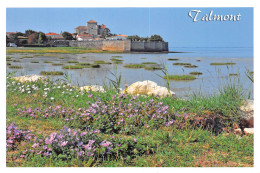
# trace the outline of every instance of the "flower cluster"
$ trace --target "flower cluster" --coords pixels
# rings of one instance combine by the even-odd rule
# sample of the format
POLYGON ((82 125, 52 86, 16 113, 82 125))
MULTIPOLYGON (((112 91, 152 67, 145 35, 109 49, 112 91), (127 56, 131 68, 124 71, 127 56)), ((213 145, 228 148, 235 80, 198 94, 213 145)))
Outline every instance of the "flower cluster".
POLYGON ((75 110, 71 108, 62 108, 61 106, 51 107, 51 106, 45 109, 37 108, 27 108, 18 109, 18 115, 23 116, 27 116, 39 118, 40 117, 48 118, 49 117, 58 117, 62 118, 70 123, 77 122, 81 122, 81 130, 88 129, 97 129, 104 133, 126 133, 131 134, 136 133, 138 129, 143 128, 158 128, 162 126, 170 126, 174 125, 174 114, 169 112, 169 107, 161 102, 158 102, 152 99, 147 101, 143 102, 137 100, 137 96, 133 96, 130 98, 130 102, 124 100, 129 96, 122 94, 117 95, 113 96, 111 102, 105 102, 98 99, 95 103, 88 102, 87 108, 79 108, 75 110))
POLYGON ((27 130, 22 130, 17 127, 13 121, 7 128, 6 131, 6 147, 9 149, 14 150, 18 147, 16 146, 23 141, 26 142, 26 141, 30 141, 33 137, 35 135, 31 134, 31 131, 27 130))

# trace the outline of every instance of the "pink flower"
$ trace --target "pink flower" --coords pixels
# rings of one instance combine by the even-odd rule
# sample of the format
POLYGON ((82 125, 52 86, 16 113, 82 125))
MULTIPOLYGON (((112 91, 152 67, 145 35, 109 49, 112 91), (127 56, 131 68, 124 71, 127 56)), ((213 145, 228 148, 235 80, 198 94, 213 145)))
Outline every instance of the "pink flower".
POLYGON ((35 144, 31 147, 34 148, 39 147, 39 143, 33 143, 35 144))
POLYGON ((62 146, 66 146, 68 142, 69 141, 63 141, 59 144, 62 146))
POLYGON ((25 156, 26 155, 21 155, 20 158, 24 158, 25 156))
POLYGON ((133 138, 133 141, 136 142, 137 142, 136 138, 133 138))
POLYGON ((107 147, 113 143, 110 142, 105 140, 101 142, 100 145, 100 146, 107 147))

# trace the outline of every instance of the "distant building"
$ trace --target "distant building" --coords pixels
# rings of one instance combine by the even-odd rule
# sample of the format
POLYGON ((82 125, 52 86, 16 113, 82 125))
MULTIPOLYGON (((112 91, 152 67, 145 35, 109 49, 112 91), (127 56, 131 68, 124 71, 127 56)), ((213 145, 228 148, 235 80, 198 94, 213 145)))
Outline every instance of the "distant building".
POLYGON ((86 26, 79 26, 75 28, 74 29, 74 33, 81 34, 89 34, 93 36, 92 39, 93 37, 93 39, 102 37, 103 33, 104 34, 106 26, 104 24, 100 25, 98 25, 96 21, 92 20, 91 20, 86 23, 86 26))
POLYGON ((16 34, 16 32, 6 32, 6 35, 9 39, 10 34, 16 34))
POLYGON ((51 32, 45 34, 47 38, 48 36, 51 37, 53 39, 64 39, 62 35, 60 34, 55 33, 51 32))
POLYGON ((77 40, 80 41, 89 40, 93 40, 93 34, 78 34, 76 37, 77 40))

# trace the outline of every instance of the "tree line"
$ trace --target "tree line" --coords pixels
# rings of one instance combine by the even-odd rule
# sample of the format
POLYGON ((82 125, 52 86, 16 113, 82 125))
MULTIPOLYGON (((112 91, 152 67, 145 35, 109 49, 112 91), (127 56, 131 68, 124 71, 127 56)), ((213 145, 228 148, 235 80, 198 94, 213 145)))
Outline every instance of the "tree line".
POLYGON ((141 37, 137 35, 130 36, 129 35, 127 39, 130 39, 132 41, 149 41, 147 42, 152 41, 162 41, 163 42, 164 41, 162 37, 159 35, 154 34, 156 35, 151 35, 151 37, 141 37))

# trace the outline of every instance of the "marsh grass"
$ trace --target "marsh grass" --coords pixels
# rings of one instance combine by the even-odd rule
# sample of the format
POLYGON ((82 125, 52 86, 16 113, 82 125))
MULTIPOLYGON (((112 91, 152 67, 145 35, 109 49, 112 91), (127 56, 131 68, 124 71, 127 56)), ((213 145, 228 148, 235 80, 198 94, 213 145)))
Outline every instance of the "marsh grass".
POLYGON ((191 72, 188 74, 193 75, 202 75, 204 73, 200 72, 194 71, 196 72, 191 72))
POLYGON ((173 63, 173 65, 188 66, 192 65, 190 64, 192 63, 173 63))
POLYGON ((199 66, 193 65, 186 65, 183 67, 188 68, 197 68, 199 66))
POLYGON ((129 68, 144 68, 146 66, 142 64, 127 64, 129 65, 125 65, 124 67, 129 68))
POLYGON ((39 61, 31 61, 31 63, 39 63, 39 61))
POLYGON ((235 65, 237 63, 228 62, 226 63, 210 63, 210 65, 235 65))
POLYGON ((13 60, 13 62, 22 62, 19 60, 13 60))
POLYGON ((8 66, 12 64, 10 62, 6 62, 6 66, 7 64, 8 66))
POLYGON ((76 66, 70 65, 68 66, 63 66, 62 69, 82 69, 86 67, 82 66, 76 66))
POLYGON ((195 60, 198 62, 202 61, 198 59, 199 60, 195 60))
MULTIPOLYGON (((188 80, 194 80, 197 78, 191 75, 170 75, 168 76, 169 80, 174 80, 178 81, 185 80, 183 81, 188 80)), ((166 80, 166 77, 165 78, 166 80)))
POLYGON ((20 66, 9 66, 10 69, 22 69, 24 67, 20 66))
POLYGON ((145 70, 162 70, 162 67, 158 66, 147 66, 146 65, 145 70))
POLYGON ((123 61, 125 60, 115 58, 113 58, 109 60, 113 61, 123 61))
POLYGON ((77 63, 74 65, 83 66, 88 66, 92 64, 88 63, 77 63))
POLYGON ((9 60, 13 58, 13 57, 10 56, 6 56, 6 60, 9 60))
POLYGON ((113 64, 111 62, 99 61, 94 61, 94 64, 113 64))
POLYGON ((52 66, 61 66, 65 64, 59 63, 53 63, 52 66))
POLYGON ((123 56, 111 56, 114 58, 123 58, 123 56))
POLYGON ((19 59, 29 58, 33 58, 33 56, 24 56, 19 59))
POLYGON ((67 63, 79 63, 79 62, 74 60, 71 60, 67 61, 67 63))
POLYGON ((65 59, 65 57, 59 57, 59 59, 65 59))
POLYGON ((167 60, 172 61, 176 61, 180 59, 176 58, 170 58, 167 60))
POLYGON ((44 61, 44 63, 54 63, 51 61, 44 61))
POLYGON ((86 57, 81 57, 84 58, 88 58, 86 57))
POLYGON ((154 62, 142 62, 142 64, 146 65, 150 65, 150 64, 154 65, 158 63, 154 62))
POLYGON ((40 74, 43 75, 64 75, 64 72, 60 71, 41 71, 40 74))

